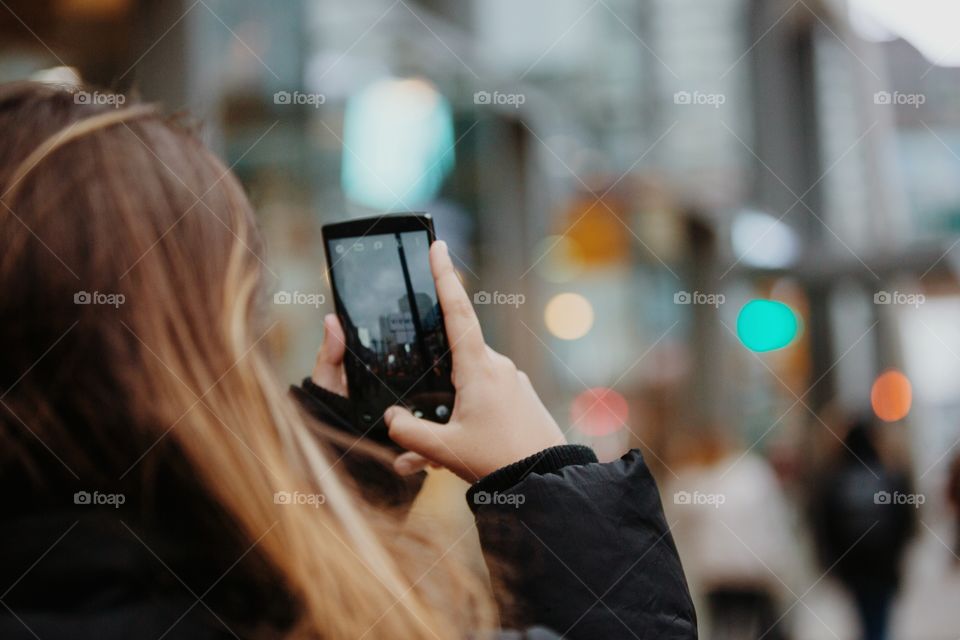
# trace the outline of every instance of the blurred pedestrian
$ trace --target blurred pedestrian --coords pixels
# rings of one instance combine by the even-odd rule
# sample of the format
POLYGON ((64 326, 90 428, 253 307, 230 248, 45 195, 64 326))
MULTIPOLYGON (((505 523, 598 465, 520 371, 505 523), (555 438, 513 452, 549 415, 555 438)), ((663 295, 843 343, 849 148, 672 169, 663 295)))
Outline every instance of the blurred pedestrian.
POLYGON ((695 463, 678 466, 676 480, 667 486, 668 513, 691 585, 704 599, 707 636, 712 640, 781 640, 786 637, 787 624, 783 620, 785 596, 800 570, 795 561, 797 542, 792 532, 787 499, 772 468, 762 456, 731 445, 719 432, 704 432, 686 442, 684 455, 695 463))
POLYGON ((946 491, 947 491, 947 502, 950 508, 953 517, 954 533, 953 549, 952 550, 955 564, 960 564, 960 453, 953 458, 948 475, 946 491))
POLYGON ((811 517, 818 551, 826 572, 836 577, 852 596, 865 640, 883 640, 887 639, 891 606, 901 582, 901 565, 905 549, 914 529, 917 505, 906 474, 883 461, 876 443, 876 427, 869 418, 859 418, 852 423, 843 441, 843 446, 820 474, 812 494, 811 517))

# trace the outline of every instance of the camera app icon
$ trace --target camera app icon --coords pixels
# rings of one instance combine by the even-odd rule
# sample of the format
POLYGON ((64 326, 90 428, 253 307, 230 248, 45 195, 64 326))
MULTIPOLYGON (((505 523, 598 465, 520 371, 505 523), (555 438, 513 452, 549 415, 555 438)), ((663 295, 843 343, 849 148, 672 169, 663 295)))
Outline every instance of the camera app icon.
POLYGON ((290 492, 286 491, 279 491, 274 493, 274 504, 292 504, 292 497, 290 492))
POLYGON ((90 293, 85 291, 79 291, 74 294, 74 303, 77 304, 84 304, 82 305, 90 304, 92 300, 92 297, 90 293))
POLYGON ((291 92, 285 91, 276 91, 273 96, 275 104, 282 105, 291 104, 292 100, 291 92))
POLYGON ((483 305, 490 304, 492 300, 492 297, 490 293, 486 291, 479 291, 474 294, 474 304, 483 305))
POLYGON ((874 294, 874 304, 879 304, 883 305, 890 304, 892 299, 890 293, 886 291, 879 291, 874 294))
POLYGON ((87 505, 91 504, 92 498, 90 493, 86 491, 79 491, 74 493, 74 503, 78 505, 87 505))
POLYGON ((491 104, 492 98, 490 92, 484 91, 479 91, 474 93, 474 103, 480 105, 484 105, 491 104))
POLYGON ((679 291, 675 293, 673 298, 674 304, 689 305, 692 301, 692 297, 690 293, 685 291, 679 291))

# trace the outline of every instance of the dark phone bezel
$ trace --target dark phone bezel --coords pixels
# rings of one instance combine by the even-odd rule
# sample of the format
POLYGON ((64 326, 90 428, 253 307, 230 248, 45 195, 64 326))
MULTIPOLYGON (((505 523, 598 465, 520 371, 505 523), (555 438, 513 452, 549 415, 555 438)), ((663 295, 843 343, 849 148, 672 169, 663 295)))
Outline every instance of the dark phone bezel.
MULTIPOLYGON (((341 307, 339 293, 336 288, 336 282, 332 272, 335 264, 334 255, 330 248, 331 241, 340 239, 361 238, 370 235, 423 231, 427 232, 429 245, 432 245, 436 238, 432 217, 428 213, 420 212, 387 213, 379 216, 350 220, 322 225, 321 230, 327 269, 327 277, 332 293, 338 317, 342 323, 344 311, 341 307)), ((376 428, 385 428, 382 422, 382 416, 376 416, 371 424, 364 424, 360 417, 362 399, 359 393, 358 380, 352 380, 347 366, 347 384, 351 399, 355 399, 353 421, 356 426, 363 429, 376 428)), ((444 359, 449 361, 449 369, 452 370, 452 357, 448 349, 444 359)), ((441 323, 444 333, 444 338, 449 346, 449 339, 446 335, 445 326, 441 323)), ((348 350, 344 358, 355 358, 348 350)), ((440 421, 434 416, 428 416, 429 419, 440 421)), ((451 381, 450 386, 452 396, 453 385, 451 381)), ((442 320, 442 308, 439 314, 442 320)), ((449 409, 452 410, 452 400, 449 409)))
POLYGON ((328 271, 332 264, 327 245, 328 240, 347 238, 359 238, 367 235, 411 231, 427 230, 431 244, 436 240, 432 217, 428 213, 418 212, 410 213, 390 213, 379 216, 350 220, 322 225, 321 229, 325 251, 327 255, 328 271))

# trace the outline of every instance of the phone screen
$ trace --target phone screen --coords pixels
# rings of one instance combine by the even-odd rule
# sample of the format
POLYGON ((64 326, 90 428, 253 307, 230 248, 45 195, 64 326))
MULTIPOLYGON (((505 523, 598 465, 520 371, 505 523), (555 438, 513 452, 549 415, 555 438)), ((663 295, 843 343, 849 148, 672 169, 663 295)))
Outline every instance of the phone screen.
POLYGON ((451 359, 435 287, 429 264, 430 233, 421 227, 417 230, 367 234, 360 237, 341 237, 327 239, 333 287, 339 317, 346 335, 347 352, 345 362, 349 389, 360 426, 371 426, 379 420, 387 407, 399 403, 429 420, 446 422, 452 409, 451 359))

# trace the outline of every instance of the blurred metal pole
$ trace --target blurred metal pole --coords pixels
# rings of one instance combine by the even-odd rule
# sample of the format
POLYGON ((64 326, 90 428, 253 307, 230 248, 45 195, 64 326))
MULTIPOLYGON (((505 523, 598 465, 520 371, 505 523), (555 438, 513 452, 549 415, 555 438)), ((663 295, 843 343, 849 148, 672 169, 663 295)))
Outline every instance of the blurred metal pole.
MULTIPOLYGON (((716 424, 734 424, 728 421, 736 418, 727 413, 724 401, 730 391, 724 372, 723 349, 719 346, 726 344, 726 337, 717 320, 717 309, 709 305, 696 304, 689 307, 692 315, 691 340, 691 350, 695 357, 696 366, 692 368, 688 390, 690 402, 684 409, 683 419, 692 421, 697 428, 708 429, 716 424)), ((717 264, 717 239, 713 226, 706 220, 703 212, 689 210, 686 228, 691 256, 689 279, 691 291, 712 292, 716 282, 717 264)))
POLYGON ((533 272, 522 278, 517 277, 529 270, 533 230, 543 225, 544 203, 536 201, 538 177, 530 150, 530 134, 520 121, 498 117, 480 124, 477 173, 478 191, 485 195, 478 205, 477 232, 481 282, 473 284, 485 290, 524 294, 528 303, 509 313, 497 307, 477 307, 489 337, 502 342, 495 347, 509 354, 535 381, 551 369, 549 359, 543 357, 543 347, 529 331, 538 331, 542 323, 539 317, 540 301, 534 299, 533 272))
POLYGON ((169 108, 180 108, 189 103, 189 89, 192 84, 190 80, 198 65, 190 65, 194 55, 190 36, 191 26, 197 19, 196 6, 192 10, 186 0, 157 1, 137 3, 135 34, 136 44, 133 48, 125 82, 131 82, 133 90, 139 93, 145 101, 160 102, 169 108))
MULTIPOLYGON (((803 237, 806 250, 802 260, 814 263, 824 257, 826 228, 810 211, 822 218, 822 188, 819 181, 822 170, 820 154, 814 51, 814 19, 804 7, 791 6, 788 1, 750 0, 750 39, 757 44, 752 56, 755 92, 756 153, 764 164, 756 163, 754 191, 757 202, 777 217, 790 210, 784 222, 791 223, 803 237), (795 206, 796 197, 800 195, 800 203, 795 206)), ((817 412, 835 395, 832 368, 834 349, 829 321, 828 295, 830 283, 808 281, 805 285, 809 303, 808 333, 811 346, 811 380, 820 380, 810 392, 808 405, 817 412)))

